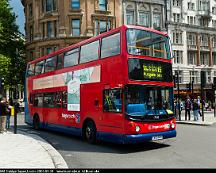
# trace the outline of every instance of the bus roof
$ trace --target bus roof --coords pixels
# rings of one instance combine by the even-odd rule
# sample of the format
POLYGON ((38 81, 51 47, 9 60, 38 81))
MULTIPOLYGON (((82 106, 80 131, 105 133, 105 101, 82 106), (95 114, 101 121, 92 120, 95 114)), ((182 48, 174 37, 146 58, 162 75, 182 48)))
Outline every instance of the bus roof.
POLYGON ((71 50, 72 48, 76 48, 87 43, 89 43, 96 40, 101 38, 112 34, 119 31, 129 29, 136 29, 143 30, 159 34, 164 36, 168 36, 169 35, 165 33, 151 28, 143 27, 145 26, 133 25, 123 25, 119 27, 103 33, 98 35, 82 41, 80 42, 69 46, 61 49, 57 51, 51 53, 36 59, 29 62, 27 63, 30 64, 46 59, 50 57, 52 57, 65 52, 71 50))

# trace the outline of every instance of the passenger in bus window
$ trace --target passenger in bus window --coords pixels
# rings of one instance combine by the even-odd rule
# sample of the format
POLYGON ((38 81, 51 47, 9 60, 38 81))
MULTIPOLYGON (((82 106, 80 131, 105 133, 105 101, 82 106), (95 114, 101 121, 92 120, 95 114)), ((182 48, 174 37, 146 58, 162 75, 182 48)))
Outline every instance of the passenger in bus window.
POLYGON ((151 110, 153 105, 152 98, 153 97, 149 97, 147 101, 147 109, 150 110, 151 110))

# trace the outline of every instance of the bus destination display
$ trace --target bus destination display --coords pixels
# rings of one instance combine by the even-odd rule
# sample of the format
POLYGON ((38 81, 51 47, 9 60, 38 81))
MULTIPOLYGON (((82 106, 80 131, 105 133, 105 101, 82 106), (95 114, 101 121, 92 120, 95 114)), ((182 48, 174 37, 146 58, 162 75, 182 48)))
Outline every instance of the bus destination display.
POLYGON ((155 61, 153 61, 141 59, 130 58, 128 61, 129 69, 129 79, 135 80, 154 81, 171 82, 172 80, 172 67, 170 63, 155 61))

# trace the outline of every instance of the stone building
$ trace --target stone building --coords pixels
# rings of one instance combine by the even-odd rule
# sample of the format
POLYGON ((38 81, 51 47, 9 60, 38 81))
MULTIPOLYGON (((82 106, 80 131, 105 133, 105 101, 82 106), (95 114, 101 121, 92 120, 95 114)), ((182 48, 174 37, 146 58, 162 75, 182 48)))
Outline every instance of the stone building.
POLYGON ((166 19, 166 5, 164 0, 122 0, 122 7, 123 23, 126 24, 141 25, 147 27, 153 28, 162 31, 166 31, 166 27, 165 23, 166 19))
POLYGON ((28 61, 32 60, 52 52, 69 45, 74 44, 83 40, 91 37, 98 34, 120 26, 121 22, 121 0, 21 0, 24 7, 25 17, 26 42, 27 58, 28 61))
POLYGON ((183 97, 189 94, 193 97, 200 95, 200 84, 201 80, 200 75, 201 71, 205 71, 206 75, 206 86, 204 87, 205 93, 205 98, 208 100, 213 100, 213 94, 211 89, 211 85, 215 76, 216 78, 216 1, 212 0, 167 0, 167 27, 168 33, 171 37, 175 57, 173 60, 173 70, 174 74, 179 73, 180 91, 181 96, 183 97), (189 83, 193 84, 193 93, 188 91, 187 87, 189 83))

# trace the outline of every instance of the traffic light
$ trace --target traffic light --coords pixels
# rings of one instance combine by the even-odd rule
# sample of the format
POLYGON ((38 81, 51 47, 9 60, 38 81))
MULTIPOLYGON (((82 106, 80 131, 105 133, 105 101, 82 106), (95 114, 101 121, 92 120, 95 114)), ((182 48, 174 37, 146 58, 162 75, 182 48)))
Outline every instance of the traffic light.
POLYGON ((187 83, 189 84, 186 84, 186 86, 191 93, 191 83, 187 83))
POLYGON ((203 87, 204 88, 206 84, 206 72, 205 71, 201 71, 201 87, 203 87))

